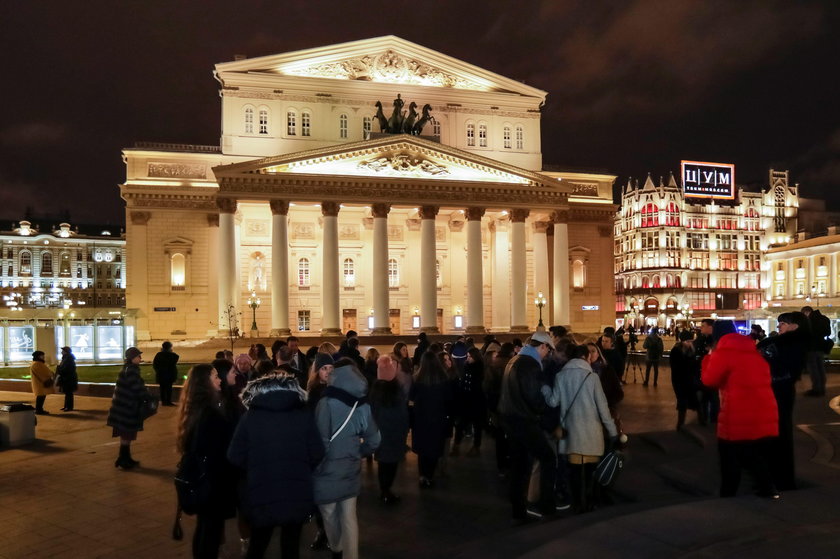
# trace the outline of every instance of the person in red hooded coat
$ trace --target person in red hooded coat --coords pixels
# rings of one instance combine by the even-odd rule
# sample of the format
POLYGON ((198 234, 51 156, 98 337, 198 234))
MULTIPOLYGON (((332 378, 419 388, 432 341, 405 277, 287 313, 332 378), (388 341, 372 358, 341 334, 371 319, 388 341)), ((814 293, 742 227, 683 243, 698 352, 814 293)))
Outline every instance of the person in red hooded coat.
POLYGON ((768 461, 770 446, 778 433, 778 412, 772 386, 769 366, 757 350, 753 338, 735 333, 735 325, 729 320, 720 320, 715 322, 713 329, 713 349, 702 362, 702 384, 720 391, 721 408, 717 428, 721 474, 720 497, 732 497, 737 493, 742 468, 748 469, 754 477, 758 495, 775 499, 780 498, 770 476, 768 461))

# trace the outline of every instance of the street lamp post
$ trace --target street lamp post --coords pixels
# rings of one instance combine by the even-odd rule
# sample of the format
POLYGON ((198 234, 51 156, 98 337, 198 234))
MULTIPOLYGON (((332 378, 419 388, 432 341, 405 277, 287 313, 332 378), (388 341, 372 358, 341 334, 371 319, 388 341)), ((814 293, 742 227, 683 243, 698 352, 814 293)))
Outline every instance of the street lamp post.
POLYGON ((547 300, 541 291, 536 295, 538 296, 534 299, 534 303, 539 310, 539 319, 538 328, 544 328, 544 324, 542 318, 542 311, 543 307, 547 305, 547 300))
POLYGON ((258 330, 256 320, 256 309, 260 307, 261 301, 259 297, 257 297, 255 291, 252 291, 251 295, 247 301, 248 306, 252 309, 252 322, 251 329, 252 333, 256 333, 258 330))

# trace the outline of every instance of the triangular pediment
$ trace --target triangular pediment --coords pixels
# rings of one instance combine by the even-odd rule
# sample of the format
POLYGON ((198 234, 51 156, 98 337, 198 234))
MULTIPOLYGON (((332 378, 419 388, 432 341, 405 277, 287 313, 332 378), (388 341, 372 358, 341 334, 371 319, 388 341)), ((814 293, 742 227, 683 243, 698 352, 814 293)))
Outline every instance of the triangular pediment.
POLYGON ((216 73, 258 73, 352 81, 367 81, 383 83, 426 86, 481 91, 505 92, 544 99, 547 92, 529 86, 395 36, 386 36, 281 54, 216 64, 216 73))
POLYGON ((279 175, 283 174, 401 179, 421 179, 425 181, 457 181, 461 182, 547 186, 560 191, 568 191, 569 187, 554 178, 422 138, 404 134, 296 153, 288 154, 213 168, 217 178, 250 175, 279 175))

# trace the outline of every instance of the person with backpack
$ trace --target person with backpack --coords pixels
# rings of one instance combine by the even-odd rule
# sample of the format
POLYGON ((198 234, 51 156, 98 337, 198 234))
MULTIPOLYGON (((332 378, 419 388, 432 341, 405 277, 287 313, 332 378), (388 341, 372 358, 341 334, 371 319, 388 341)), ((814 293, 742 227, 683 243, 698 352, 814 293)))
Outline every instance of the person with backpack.
POLYGON ((654 378, 653 385, 655 388, 658 384, 659 368, 659 363, 664 351, 664 345, 655 328, 652 328, 644 342, 643 347, 646 351, 646 364, 645 379, 642 386, 649 386, 651 367, 654 371, 654 378))

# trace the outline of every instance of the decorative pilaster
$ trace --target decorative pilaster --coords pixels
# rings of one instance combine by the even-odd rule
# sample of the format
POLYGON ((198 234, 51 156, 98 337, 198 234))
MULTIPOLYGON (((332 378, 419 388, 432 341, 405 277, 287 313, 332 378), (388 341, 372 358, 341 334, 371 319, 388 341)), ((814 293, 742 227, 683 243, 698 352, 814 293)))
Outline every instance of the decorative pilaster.
POLYGON ((467 268, 467 287, 466 334, 484 334, 486 330, 484 323, 484 310, 483 301, 484 297, 483 282, 483 255, 481 233, 481 220, 485 212, 485 208, 467 208, 465 212, 466 222, 467 268))
POLYGON ((323 263, 322 298, 322 324, 321 335, 340 335, 339 264, 339 246, 337 220, 340 205, 335 202, 322 202, 321 207, 323 219, 323 241, 322 245, 323 263))
POLYGON ((431 333, 438 333, 437 318, 436 253, 435 220, 440 207, 435 206, 422 206, 419 212, 421 220, 420 278, 421 282, 421 331, 431 333))
POLYGON ((568 326, 570 322, 570 294, 568 226, 569 211, 556 211, 551 214, 554 225, 554 242, 553 251, 554 267, 552 297, 552 324, 568 326))
POLYGON ((273 200, 269 203, 272 214, 272 231, 271 304, 271 337, 280 337, 289 336, 291 332, 289 325, 289 283, 288 220, 289 202, 284 200, 273 200))
POLYGON ((510 211, 511 229, 511 332, 530 332, 527 321, 526 305, 527 291, 526 244, 525 221, 529 214, 529 209, 514 209, 510 211))

